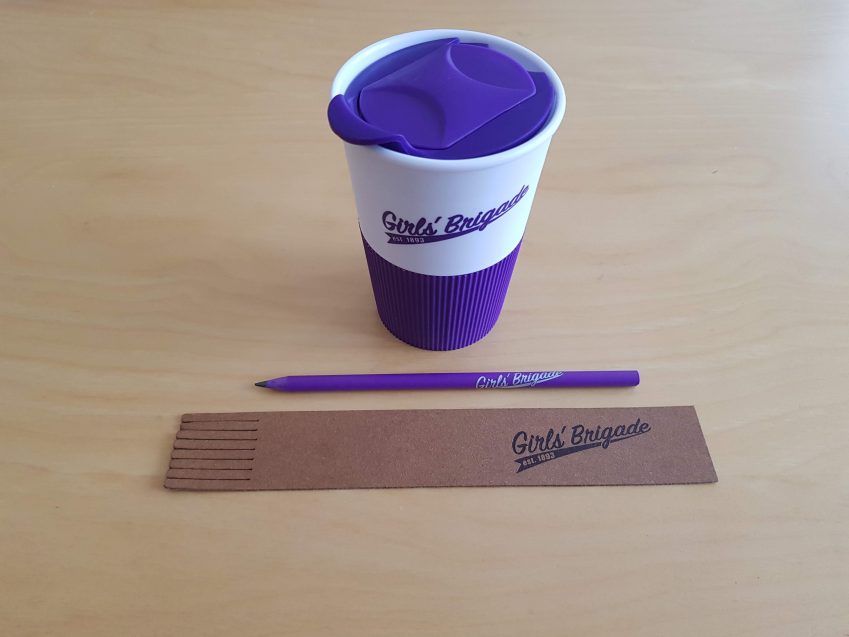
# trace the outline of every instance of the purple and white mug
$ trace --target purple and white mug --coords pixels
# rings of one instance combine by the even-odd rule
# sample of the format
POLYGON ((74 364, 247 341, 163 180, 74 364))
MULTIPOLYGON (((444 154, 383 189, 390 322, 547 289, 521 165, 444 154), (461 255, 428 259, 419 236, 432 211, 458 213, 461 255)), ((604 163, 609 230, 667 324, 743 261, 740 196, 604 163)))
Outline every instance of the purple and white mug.
MULTIPOLYGON (((359 223, 379 316, 389 331, 405 343, 431 350, 450 350, 470 345, 487 335, 499 318, 551 139, 564 117, 566 102, 562 83, 551 67, 533 52, 511 41, 488 34, 461 30, 425 30, 393 36, 359 51, 342 66, 332 84, 331 97, 343 95, 374 64, 392 54, 425 43, 458 38, 460 43, 481 44, 512 59, 536 77, 544 75, 553 94, 550 108, 530 137, 502 151, 459 159, 418 156, 355 138, 356 143, 344 142, 358 213, 359 223)), ((424 149, 421 155, 444 153, 424 149)))

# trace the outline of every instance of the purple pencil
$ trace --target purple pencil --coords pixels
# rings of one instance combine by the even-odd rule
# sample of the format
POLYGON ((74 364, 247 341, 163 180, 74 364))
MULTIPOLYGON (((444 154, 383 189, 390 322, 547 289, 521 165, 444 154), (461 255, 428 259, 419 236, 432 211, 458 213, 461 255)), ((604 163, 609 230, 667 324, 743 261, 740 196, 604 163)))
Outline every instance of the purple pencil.
POLYGON ((556 371, 453 373, 329 375, 297 376, 286 376, 255 383, 256 386, 287 392, 356 391, 383 390, 456 389, 491 389, 577 387, 632 387, 640 383, 638 370, 619 370, 615 371, 556 371))

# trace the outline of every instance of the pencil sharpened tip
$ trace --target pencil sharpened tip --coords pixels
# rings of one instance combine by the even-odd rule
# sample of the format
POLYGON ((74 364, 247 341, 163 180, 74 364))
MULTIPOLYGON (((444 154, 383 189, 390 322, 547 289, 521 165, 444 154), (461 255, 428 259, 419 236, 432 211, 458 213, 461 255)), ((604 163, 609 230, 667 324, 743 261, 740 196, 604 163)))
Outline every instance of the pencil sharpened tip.
POLYGON ((260 387, 266 387, 268 381, 260 381, 255 383, 255 386, 260 387))

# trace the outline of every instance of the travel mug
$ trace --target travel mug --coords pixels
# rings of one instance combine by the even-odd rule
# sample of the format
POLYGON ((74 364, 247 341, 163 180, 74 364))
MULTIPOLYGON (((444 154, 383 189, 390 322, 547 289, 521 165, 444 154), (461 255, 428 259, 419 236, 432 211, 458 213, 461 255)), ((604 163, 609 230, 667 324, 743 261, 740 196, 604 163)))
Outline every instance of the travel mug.
POLYGON ((361 233, 378 313, 386 328, 402 341, 424 349, 447 350, 468 346, 484 337, 496 323, 505 298, 551 138, 565 114, 565 91, 554 70, 537 55, 514 42, 487 34, 460 30, 428 30, 393 36, 359 51, 342 66, 332 84, 328 116, 332 130, 345 141, 345 150, 355 197, 361 233))

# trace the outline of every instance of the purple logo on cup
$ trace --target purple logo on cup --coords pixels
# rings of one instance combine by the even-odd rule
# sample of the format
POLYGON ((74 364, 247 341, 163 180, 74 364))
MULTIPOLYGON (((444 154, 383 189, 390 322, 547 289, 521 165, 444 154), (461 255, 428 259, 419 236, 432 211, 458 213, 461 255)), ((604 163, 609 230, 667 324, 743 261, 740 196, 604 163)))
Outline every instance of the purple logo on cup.
POLYGON ((516 205, 527 194, 529 187, 524 184, 517 194, 510 199, 491 209, 479 212, 473 216, 466 216, 462 214, 457 214, 446 217, 438 216, 432 220, 422 217, 415 221, 404 219, 392 211, 388 210, 383 213, 382 220, 390 244, 422 244, 446 240, 465 235, 475 231, 483 231, 492 223, 501 218, 516 205))

